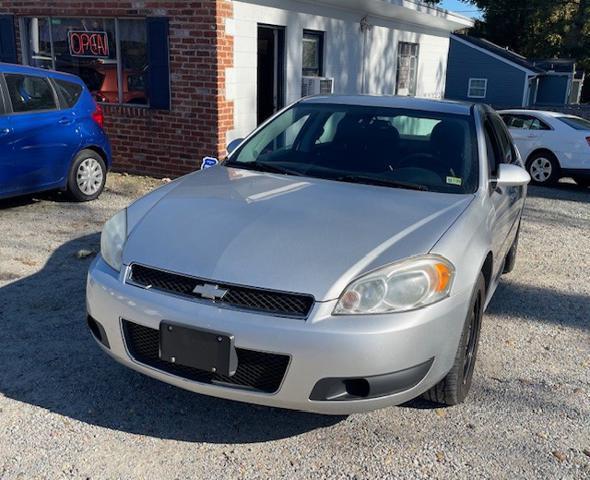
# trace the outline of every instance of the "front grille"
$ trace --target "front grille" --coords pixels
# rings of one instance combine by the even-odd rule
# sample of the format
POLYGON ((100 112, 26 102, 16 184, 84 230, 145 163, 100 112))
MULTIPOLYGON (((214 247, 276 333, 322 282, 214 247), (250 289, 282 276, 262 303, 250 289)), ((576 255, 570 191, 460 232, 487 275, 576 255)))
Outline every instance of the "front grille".
POLYGON ((268 313, 274 315, 305 319, 312 308, 314 300, 312 296, 306 295, 279 292, 260 289, 224 284, 220 284, 201 279, 179 274, 167 272, 135 264, 131 268, 131 273, 129 279, 132 283, 142 287, 162 291, 189 298, 210 301, 220 306, 224 305, 246 310, 268 313), (192 291, 198 286, 215 284, 221 290, 228 291, 220 300, 207 300, 192 291))
POLYGON ((237 348, 238 366, 235 376, 229 377, 164 361, 159 358, 159 330, 149 328, 123 319, 123 328, 126 344, 129 352, 136 361, 154 368, 192 381, 209 384, 223 384, 229 386, 245 388, 266 393, 274 393, 279 389, 289 362, 289 357, 285 355, 272 354, 237 348))

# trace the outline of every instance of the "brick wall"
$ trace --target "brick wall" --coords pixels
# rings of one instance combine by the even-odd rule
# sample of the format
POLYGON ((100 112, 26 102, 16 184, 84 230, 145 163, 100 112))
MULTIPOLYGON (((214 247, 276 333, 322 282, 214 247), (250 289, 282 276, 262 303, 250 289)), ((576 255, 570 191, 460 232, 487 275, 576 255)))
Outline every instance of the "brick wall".
MULTIPOLYGON (((225 33, 225 18, 232 18, 232 3, 228 0, 183 1, 139 0, 124 1, 112 0, 55 0, 44 2, 36 0, 0 0, 0 12, 19 16, 140 17, 155 16, 168 17, 170 22, 170 56, 171 112, 128 106, 105 105, 105 126, 113 147, 115 170, 159 176, 177 176, 195 170, 204 155, 224 156, 226 142, 225 133, 233 128, 233 104, 225 99, 225 70, 233 66, 233 38, 225 33)), ((20 42, 18 37, 19 58, 22 62, 20 42)))

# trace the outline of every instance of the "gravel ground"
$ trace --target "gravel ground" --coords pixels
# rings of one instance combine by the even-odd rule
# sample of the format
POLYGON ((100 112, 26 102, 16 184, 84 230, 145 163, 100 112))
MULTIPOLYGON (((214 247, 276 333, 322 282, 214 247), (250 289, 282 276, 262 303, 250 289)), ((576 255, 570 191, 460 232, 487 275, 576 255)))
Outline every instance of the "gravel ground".
POLYGON ((105 479, 258 478, 573 478, 590 478, 590 289, 587 282, 590 246, 590 193, 568 183, 553 189, 531 188, 522 231, 517 270, 505 277, 485 317, 480 354, 471 394, 466 405, 440 410, 421 402, 350 417, 326 417, 247 405, 192 394, 152 380, 116 364, 100 351, 85 328, 84 279, 92 255, 99 247, 99 228, 110 215, 161 182, 144 178, 113 175, 101 200, 88 204, 69 204, 56 195, 0 202, 0 479, 63 478, 105 479))

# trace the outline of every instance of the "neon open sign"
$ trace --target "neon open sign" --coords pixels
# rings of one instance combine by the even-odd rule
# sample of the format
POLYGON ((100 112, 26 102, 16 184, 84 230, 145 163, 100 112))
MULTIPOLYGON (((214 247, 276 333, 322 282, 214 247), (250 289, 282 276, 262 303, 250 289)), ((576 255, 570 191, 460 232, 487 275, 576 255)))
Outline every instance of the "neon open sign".
POLYGON ((82 57, 109 57, 109 51, 108 36, 106 32, 92 31, 68 31, 69 48, 71 56, 82 57))

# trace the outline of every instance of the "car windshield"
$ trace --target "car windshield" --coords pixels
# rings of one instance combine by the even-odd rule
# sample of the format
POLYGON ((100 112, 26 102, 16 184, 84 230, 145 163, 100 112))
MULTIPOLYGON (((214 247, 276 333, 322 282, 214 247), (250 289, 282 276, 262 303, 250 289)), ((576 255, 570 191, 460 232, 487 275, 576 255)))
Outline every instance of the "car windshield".
POLYGON ((555 117, 572 128, 582 131, 590 131, 590 121, 586 120, 582 118, 578 117, 558 116, 560 117, 555 117))
POLYGON ((275 118, 243 144, 226 162, 225 166, 348 182, 450 193, 473 193, 477 187, 478 172, 477 151, 472 116, 378 107, 326 104, 299 103, 275 118))

